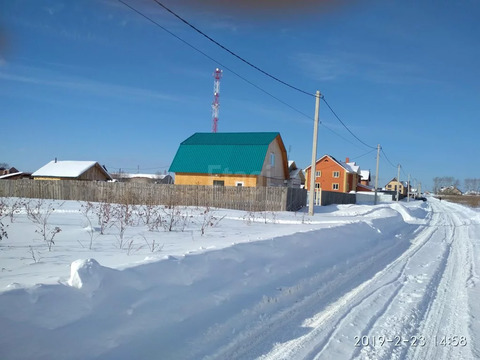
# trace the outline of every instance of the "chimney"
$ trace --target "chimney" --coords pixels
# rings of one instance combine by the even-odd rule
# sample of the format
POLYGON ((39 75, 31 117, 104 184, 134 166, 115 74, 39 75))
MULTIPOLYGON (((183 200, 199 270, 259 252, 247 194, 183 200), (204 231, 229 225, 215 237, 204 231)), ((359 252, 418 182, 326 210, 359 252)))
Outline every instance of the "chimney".
POLYGON ((349 156, 348 158, 347 156, 345 162, 348 163, 350 162, 349 156))
POLYGON ((57 157, 55 157, 55 163, 57 163, 57 157))

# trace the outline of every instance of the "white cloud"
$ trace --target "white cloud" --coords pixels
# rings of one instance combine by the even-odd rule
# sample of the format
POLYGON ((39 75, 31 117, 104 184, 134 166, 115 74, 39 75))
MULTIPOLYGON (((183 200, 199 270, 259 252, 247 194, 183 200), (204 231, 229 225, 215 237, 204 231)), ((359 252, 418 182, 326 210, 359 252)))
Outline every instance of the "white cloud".
POLYGON ((58 78, 34 76, 29 76, 0 72, 0 79, 16 82, 32 84, 43 86, 62 88, 74 91, 79 91, 99 96, 123 98, 128 100, 151 99, 156 99, 172 101, 179 101, 179 98, 152 90, 148 89, 127 86, 71 77, 69 78, 58 78))
POLYGON ((340 52, 333 52, 326 54, 302 53, 297 54, 293 59, 301 70, 310 77, 316 80, 325 81, 336 80, 346 78, 355 78, 378 83, 391 83, 400 84, 408 83, 433 82, 422 75, 422 69, 416 64, 386 61, 365 54, 340 52))

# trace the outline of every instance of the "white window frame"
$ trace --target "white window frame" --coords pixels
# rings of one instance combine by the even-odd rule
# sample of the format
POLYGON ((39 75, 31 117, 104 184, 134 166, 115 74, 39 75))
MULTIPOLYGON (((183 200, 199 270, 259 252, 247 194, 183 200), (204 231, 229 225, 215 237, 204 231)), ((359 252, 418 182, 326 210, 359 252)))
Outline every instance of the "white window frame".
POLYGON ((244 181, 236 181, 235 184, 235 186, 239 186, 243 187, 244 185, 244 181))
POLYGON ((339 183, 332 183, 332 190, 339 190, 339 183))
POLYGON ((321 171, 316 171, 315 173, 315 177, 321 177, 321 171))
POLYGON ((270 166, 273 167, 275 166, 275 153, 271 152, 273 153, 270 153, 270 166))
POLYGON ((333 171, 333 178, 340 178, 340 171, 333 171))
POLYGON ((315 183, 315 189, 320 189, 320 183, 315 183))

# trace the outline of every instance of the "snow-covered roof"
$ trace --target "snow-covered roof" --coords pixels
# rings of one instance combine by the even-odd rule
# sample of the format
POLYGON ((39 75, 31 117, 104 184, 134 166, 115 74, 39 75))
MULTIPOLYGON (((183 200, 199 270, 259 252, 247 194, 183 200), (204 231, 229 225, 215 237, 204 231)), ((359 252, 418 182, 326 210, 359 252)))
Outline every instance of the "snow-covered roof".
POLYGON ((0 176, 0 179, 5 179, 16 176, 23 174, 23 172, 14 172, 16 173, 11 173, 4 175, 0 176))
POLYGON ((299 178, 304 180, 305 178, 304 174, 302 170, 297 168, 298 169, 291 170, 289 174, 290 176, 290 178, 296 178, 298 176, 299 178))
POLYGON ((159 179, 163 179, 169 175, 163 174, 148 174, 136 173, 132 174, 126 173, 121 173, 121 177, 124 178, 140 178, 159 179))
MULTIPOLYGON (((55 177, 74 178, 78 177, 86 171, 98 163, 94 161, 57 161, 53 160, 33 173, 32 176, 35 177, 55 177)), ((109 176, 106 170, 105 173, 109 176)), ((102 169, 104 168, 100 166, 102 169)))
MULTIPOLYGON (((352 173, 359 173, 360 168, 355 162, 351 162, 347 163, 339 161, 332 156, 331 155, 325 154, 320 158, 316 160, 316 163, 320 162, 324 157, 328 157, 344 168, 347 172, 352 173)), ((304 169, 305 172, 309 169, 311 168, 311 164, 304 169)))
POLYGON ((356 173, 358 174, 360 170, 360 167, 354 162, 344 163, 346 162, 340 162, 340 163, 347 171, 348 172, 352 173, 356 173))
POLYGON ((361 180, 369 180, 370 178, 370 171, 368 170, 360 170, 361 180))

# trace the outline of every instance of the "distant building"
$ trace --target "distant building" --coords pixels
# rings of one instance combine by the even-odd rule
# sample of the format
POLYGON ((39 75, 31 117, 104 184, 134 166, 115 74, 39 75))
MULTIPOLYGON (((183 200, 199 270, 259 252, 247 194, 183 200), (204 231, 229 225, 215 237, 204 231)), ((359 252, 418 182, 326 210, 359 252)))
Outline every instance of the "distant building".
MULTIPOLYGON (((356 191, 357 185, 360 179, 360 167, 354 162, 350 162, 348 158, 343 162, 336 160, 332 155, 325 155, 316 161, 315 170, 315 188, 327 191, 340 192, 347 193, 351 191, 356 191)), ((305 169, 306 184, 306 188, 310 189, 310 177, 311 165, 305 169)))
POLYGON ((97 181, 103 181, 112 180, 112 178, 108 171, 97 162, 93 161, 61 161, 53 160, 33 173, 32 176, 34 180, 74 180, 97 181))
POLYGON ((18 173, 19 172, 16 168, 12 167, 8 168, 4 167, 0 167, 0 176, 6 175, 14 173, 18 173))
POLYGON ((452 185, 453 186, 443 187, 438 191, 438 194, 445 195, 461 195, 463 194, 461 190, 460 190, 456 187, 452 185))
POLYGON ((134 174, 124 173, 119 174, 112 174, 112 176, 115 180, 125 182, 144 183, 167 184, 174 184, 173 176, 166 174, 146 174, 138 173, 134 174))
POLYGON ((288 161, 288 165, 289 175, 288 185, 289 187, 298 188, 304 188, 305 184, 305 176, 302 169, 299 169, 296 164, 295 161, 288 161))
POLYGON ((409 189, 409 185, 408 183, 404 181, 404 182, 399 181, 395 178, 393 178, 390 182, 386 184, 385 188, 388 192, 389 191, 397 192, 397 188, 401 198, 407 196, 409 189))
POLYGON ((175 172, 175 185, 200 185, 256 187, 261 186, 286 186, 289 175, 286 150, 280 134, 276 132, 244 132, 240 133, 196 133, 181 143, 168 172, 175 172))

